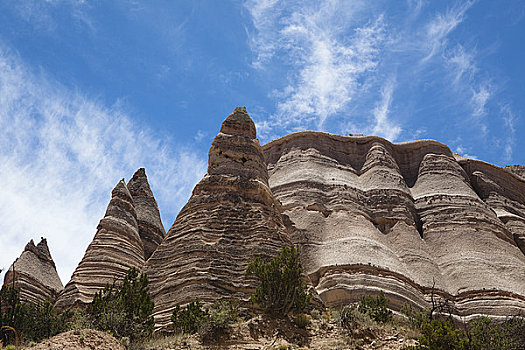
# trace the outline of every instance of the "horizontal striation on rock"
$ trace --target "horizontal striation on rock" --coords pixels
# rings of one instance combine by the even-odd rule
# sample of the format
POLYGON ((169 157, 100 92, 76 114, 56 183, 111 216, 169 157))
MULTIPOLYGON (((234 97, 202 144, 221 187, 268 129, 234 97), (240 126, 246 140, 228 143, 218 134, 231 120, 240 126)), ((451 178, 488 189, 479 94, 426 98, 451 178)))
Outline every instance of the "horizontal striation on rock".
POLYGON ((506 172, 495 166, 478 160, 464 159, 459 161, 469 175, 473 186, 479 196, 493 211, 497 216, 505 225, 507 230, 508 238, 513 240, 525 255, 525 178, 517 171, 525 167, 514 166, 505 168, 507 170, 511 169, 511 171, 506 172))
POLYGON ((28 243, 19 258, 16 259, 4 276, 4 285, 13 286, 19 290, 19 296, 21 301, 26 302, 35 302, 38 300, 47 300, 54 302, 63 288, 62 283, 57 273, 55 264, 51 256, 46 239, 42 238, 40 242, 35 246, 33 240, 28 243))
POLYGON ((318 132, 307 131, 290 134, 262 146, 268 166, 270 188, 281 204, 292 241, 301 248, 304 265, 320 296, 329 305, 338 305, 358 300, 361 295, 384 289, 396 309, 407 301, 419 307, 428 306, 431 291, 456 304, 455 313, 466 317, 480 312, 495 315, 525 309, 525 257, 518 248, 524 220, 522 214, 524 190, 519 178, 500 168, 491 166, 494 174, 487 172, 483 181, 469 161, 455 157, 446 146, 436 141, 426 140, 393 144, 379 137, 367 136, 341 136, 318 132), (485 194, 478 184, 493 183, 501 187, 499 198, 492 190, 485 194), (474 303, 460 297, 469 293, 476 294, 474 303), (497 303, 498 297, 506 302, 497 303))
POLYGON ((56 302, 56 306, 62 309, 77 305, 91 302, 96 292, 107 285, 124 278, 128 270, 133 267, 142 270, 144 263, 144 250, 137 222, 137 216, 134 206, 132 197, 124 181, 122 179, 112 191, 112 196, 104 217, 100 220, 93 240, 88 247, 84 256, 56 302))
POLYGON ((171 312, 176 305, 198 300, 209 302, 224 298, 236 298, 247 301, 255 287, 254 280, 245 276, 247 264, 256 257, 274 257, 284 245, 290 245, 278 202, 274 198, 267 181, 268 176, 263 154, 255 133, 255 126, 244 108, 237 108, 224 122, 210 149, 208 172, 196 186, 189 201, 181 211, 164 240, 146 263, 146 270, 150 279, 151 293, 155 302, 154 316, 158 329, 169 325, 171 312))
POLYGON ((165 235, 165 231, 161 219, 157 203, 150 188, 144 168, 140 168, 135 173, 130 181, 128 182, 127 187, 133 199, 134 207, 136 211, 139 234, 144 247, 144 257, 146 261, 161 242, 165 235))

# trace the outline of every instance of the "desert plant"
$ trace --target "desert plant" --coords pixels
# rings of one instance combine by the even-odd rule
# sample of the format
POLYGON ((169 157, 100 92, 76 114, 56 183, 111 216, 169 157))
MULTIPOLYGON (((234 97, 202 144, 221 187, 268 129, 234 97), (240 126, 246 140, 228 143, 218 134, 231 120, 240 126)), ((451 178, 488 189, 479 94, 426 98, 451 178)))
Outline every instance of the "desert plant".
POLYGON ((110 332, 117 337, 128 337, 133 340, 143 338, 148 336, 152 333, 154 325, 154 320, 152 314, 154 304, 149 293, 149 283, 147 275, 143 273, 139 277, 138 272, 135 268, 131 268, 127 273, 122 283, 119 285, 115 283, 106 285, 104 289, 96 293, 93 300, 88 306, 87 311, 92 321, 93 326, 97 329, 110 332))
POLYGON ((362 298, 360 303, 358 307, 359 312, 369 315, 371 319, 379 323, 384 323, 390 321, 392 318, 392 312, 388 308, 388 299, 385 298, 383 290, 379 294, 377 297, 367 296, 362 298))
POLYGON ((480 317, 469 322, 460 324, 449 317, 445 318, 423 319, 421 326, 422 335, 419 339, 419 345, 410 349, 417 349, 446 350, 452 349, 465 350, 494 350, 498 349, 511 350, 525 349, 525 321, 523 318, 515 317, 510 318, 502 322, 493 320, 487 317, 480 317))
POLYGON ((307 314, 302 313, 294 316, 294 322, 296 326, 302 329, 305 329, 311 324, 312 318, 313 317, 307 314))
POLYGON ((246 275, 253 276, 259 281, 259 286, 251 297, 251 301, 259 306, 267 313, 279 316, 287 315, 291 311, 298 313, 304 311, 310 300, 311 296, 308 292, 302 276, 302 270, 300 262, 299 252, 295 247, 289 248, 285 247, 280 251, 279 255, 271 260, 261 258, 257 258, 247 266, 246 275))
POLYGON ((208 310, 204 308, 201 301, 192 301, 182 308, 178 304, 174 309, 172 313, 171 320, 175 331, 180 333, 193 334, 197 332, 202 325, 206 320, 209 314, 208 310))
POLYGON ((235 300, 219 300, 213 304, 209 310, 207 315, 198 332, 203 342, 207 343, 219 341, 230 336, 231 326, 237 321, 239 312, 239 302, 235 300))
POLYGON ((428 310, 418 310, 414 309, 412 305, 408 303, 404 303, 401 308, 401 313, 405 315, 408 319, 410 326, 414 328, 421 328, 421 325, 424 319, 430 319, 430 311, 428 310))

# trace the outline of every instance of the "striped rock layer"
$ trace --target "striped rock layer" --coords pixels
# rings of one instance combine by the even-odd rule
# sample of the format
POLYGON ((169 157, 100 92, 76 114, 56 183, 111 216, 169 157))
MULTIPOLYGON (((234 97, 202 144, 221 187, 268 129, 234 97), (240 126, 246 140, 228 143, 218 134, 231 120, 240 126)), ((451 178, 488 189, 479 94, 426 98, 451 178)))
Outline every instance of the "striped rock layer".
POLYGON ((26 302, 35 302, 39 300, 47 300, 54 302, 63 288, 62 283, 56 270, 56 267, 49 250, 46 239, 42 238, 40 242, 35 246, 33 240, 28 243, 19 258, 11 265, 4 278, 4 285, 13 286, 19 290, 19 296, 21 301, 26 302))
POLYGON ((268 176, 263 154, 256 136, 255 125, 243 107, 239 107, 223 122, 220 133, 215 137, 209 152, 209 165, 207 174, 196 186, 189 201, 181 211, 164 240, 146 263, 146 268, 150 281, 150 291, 155 302, 154 317, 158 328, 169 326, 171 312, 176 305, 198 300, 209 302, 224 298, 236 298, 247 301, 255 287, 254 280, 244 276, 247 264, 256 257, 274 257, 284 245, 291 245, 280 212, 280 205, 275 199, 268 185, 268 176))
POLYGON ((122 179, 112 191, 112 197, 106 211, 104 218, 100 220, 93 240, 88 247, 84 256, 57 301, 56 306, 61 309, 91 302, 96 292, 109 284, 123 278, 132 266, 142 271, 144 263, 144 249, 142 241, 139 235, 139 227, 137 221, 137 216, 132 197, 124 181, 122 179))
POLYGON ((477 314, 505 316, 525 312, 525 179, 490 164, 453 155, 447 146, 435 141, 427 140, 393 144, 379 137, 361 136, 344 136, 305 131, 288 135, 262 146, 268 168, 270 189, 281 203, 292 241, 301 248, 303 265, 320 296, 327 305, 340 305, 359 300, 360 296, 384 290, 394 309, 399 309, 406 302, 418 307, 428 307, 431 295, 448 300, 453 312, 458 316, 472 317, 477 314))
POLYGON ((161 242, 165 235, 165 231, 162 224, 158 206, 147 180, 144 168, 139 168, 128 183, 127 187, 132 197, 137 216, 139 235, 142 241, 144 249, 144 257, 146 261, 161 242))

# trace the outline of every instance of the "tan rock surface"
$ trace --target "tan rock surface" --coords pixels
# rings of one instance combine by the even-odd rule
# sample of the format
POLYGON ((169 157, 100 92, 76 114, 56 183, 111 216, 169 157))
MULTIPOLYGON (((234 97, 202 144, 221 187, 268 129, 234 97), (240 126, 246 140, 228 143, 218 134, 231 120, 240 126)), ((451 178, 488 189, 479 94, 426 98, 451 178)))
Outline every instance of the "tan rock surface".
POLYGON ((39 350, 91 350, 95 349, 116 350, 125 350, 125 347, 114 337, 104 332, 90 329, 84 329, 80 330, 73 330, 59 334, 36 345, 26 349, 39 350))
POLYGON ((514 314, 525 309, 525 256, 518 248, 522 226, 525 185, 519 178, 493 165, 480 176, 479 163, 466 160, 457 161, 446 145, 430 140, 393 144, 379 137, 357 136, 342 136, 309 131, 290 134, 262 146, 268 166, 270 188, 283 207, 293 242, 301 247, 304 265, 322 299, 330 306, 358 300, 362 295, 384 290, 397 309, 406 301, 422 307, 427 306, 433 285, 437 294, 452 301, 458 315, 472 315, 479 313, 494 315, 514 314), (484 176, 487 182, 499 185, 498 190, 486 190, 488 185, 480 185, 484 176), (497 210, 505 211, 513 215, 505 224, 497 210))
POLYGON ((172 310, 175 306, 195 300, 212 301, 222 298, 235 297, 246 301, 254 288, 254 281, 245 277, 245 270, 249 260, 259 256, 268 257, 276 255, 283 245, 290 244, 280 213, 279 204, 273 196, 268 186, 266 165, 255 131, 255 126, 244 108, 239 107, 225 120, 209 151, 209 165, 207 174, 196 186, 189 201, 181 211, 163 241, 147 262, 146 270, 150 279, 150 290, 155 302, 154 314, 157 328, 169 325, 172 310))
POLYGON ((511 165, 513 166, 506 166, 504 169, 516 175, 521 177, 521 178, 525 179, 525 166, 515 165, 511 165))
POLYGON ((34 302, 38 300, 48 300, 54 302, 63 288, 62 283, 57 273, 55 264, 52 258, 45 238, 42 238, 40 242, 35 246, 33 240, 28 243, 19 258, 11 265, 4 278, 4 285, 13 286, 13 276, 15 276, 14 281, 14 287, 18 289, 21 301, 27 302, 29 301, 34 302), (13 265, 15 273, 13 274, 13 265))
POLYGON ((127 186, 132 197, 137 216, 137 221, 140 235, 144 248, 144 257, 147 260, 163 239, 165 235, 165 231, 161 219, 157 203, 154 197, 148 182, 144 168, 139 168, 128 183, 127 186))
POLYGON ((122 179, 112 191, 112 198, 107 208, 104 218, 100 220, 95 237, 88 247, 84 256, 57 301, 56 306, 60 308, 67 308, 76 304, 81 304, 90 302, 97 291, 103 288, 107 284, 123 278, 132 266, 142 271, 144 263, 144 250, 138 227, 137 216, 131 195, 124 181, 122 179))

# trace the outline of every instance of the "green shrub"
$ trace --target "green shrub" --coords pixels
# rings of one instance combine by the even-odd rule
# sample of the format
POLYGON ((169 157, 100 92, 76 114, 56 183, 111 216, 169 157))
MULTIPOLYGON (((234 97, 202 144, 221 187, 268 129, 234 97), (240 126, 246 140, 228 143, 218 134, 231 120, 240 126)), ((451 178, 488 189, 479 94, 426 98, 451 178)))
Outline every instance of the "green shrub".
POLYGON ((496 321, 486 317, 480 317, 459 326, 455 323, 451 317, 441 319, 423 319, 421 326, 422 335, 419 340, 420 344, 412 349, 447 350, 449 349, 468 350, 518 350, 525 349, 525 319, 517 317, 510 318, 502 322, 496 321))
POLYGON ((408 303, 404 303, 402 306, 400 311, 407 317, 410 324, 413 328, 421 328, 421 325, 424 319, 430 319, 430 316, 429 311, 425 311, 415 310, 412 306, 412 305, 408 303))
POLYGON ((239 302, 232 300, 220 300, 213 304, 200 328, 198 332, 203 342, 207 343, 219 341, 230 336, 231 326, 237 321, 239 312, 239 302))
POLYGON ((369 315, 370 318, 379 323, 384 323, 390 321, 392 318, 392 312, 388 308, 388 299, 385 298, 383 290, 381 291, 377 297, 367 296, 362 298, 360 303, 358 307, 359 312, 369 315))
MULTIPOLYGON (((6 286, 3 286, 0 291, 0 327, 7 326, 11 327, 15 329, 20 339, 27 341, 40 341, 55 335, 66 330, 66 324, 67 314, 59 314, 55 311, 51 302, 47 301, 42 301, 22 303, 19 298, 19 294, 18 289, 6 286)), ((11 330, 1 329, 1 341, 5 344, 13 341, 14 335, 11 330)))
POLYGON ((294 322, 298 328, 305 329, 311 324, 312 318, 311 316, 307 314, 302 313, 294 316, 294 322))
POLYGON ((189 334, 193 334, 197 332, 206 320, 209 314, 207 309, 203 309, 201 301, 189 302, 183 309, 178 304, 173 311, 171 318, 173 325, 174 330, 177 332, 189 334))
POLYGON ((112 284, 107 286, 102 290, 96 293, 93 300, 87 309, 93 325, 96 329, 104 331, 109 331, 118 338, 127 337, 131 339, 139 339, 144 338, 152 334, 154 325, 154 320, 152 314, 154 304, 149 293, 149 283, 147 275, 143 273, 139 278, 138 271, 134 268, 130 268, 121 285, 112 284))
POLYGON ((431 320, 427 319, 423 319, 421 326, 422 335, 419 340, 420 344, 419 349, 441 350, 468 349, 466 342, 467 339, 463 330, 456 328, 453 319, 449 317, 444 319, 435 319, 431 320))
POLYGON ((67 330, 67 323, 68 313, 58 314, 50 301, 42 301, 40 300, 34 303, 26 303, 24 306, 24 325, 19 328, 25 340, 32 340, 37 342, 51 337, 67 330))
POLYGON ((321 313, 318 309, 314 309, 310 312, 310 316, 311 315, 313 319, 318 320, 321 318, 321 313))
POLYGON ((277 315, 285 315, 292 311, 298 313, 304 311, 312 296, 307 292, 307 288, 302 278, 302 270, 299 255, 299 251, 295 248, 290 248, 284 247, 280 252, 278 256, 269 261, 267 259, 257 258, 247 266, 246 275, 253 276, 260 282, 259 286, 251 297, 252 302, 259 305, 266 313, 277 315))

